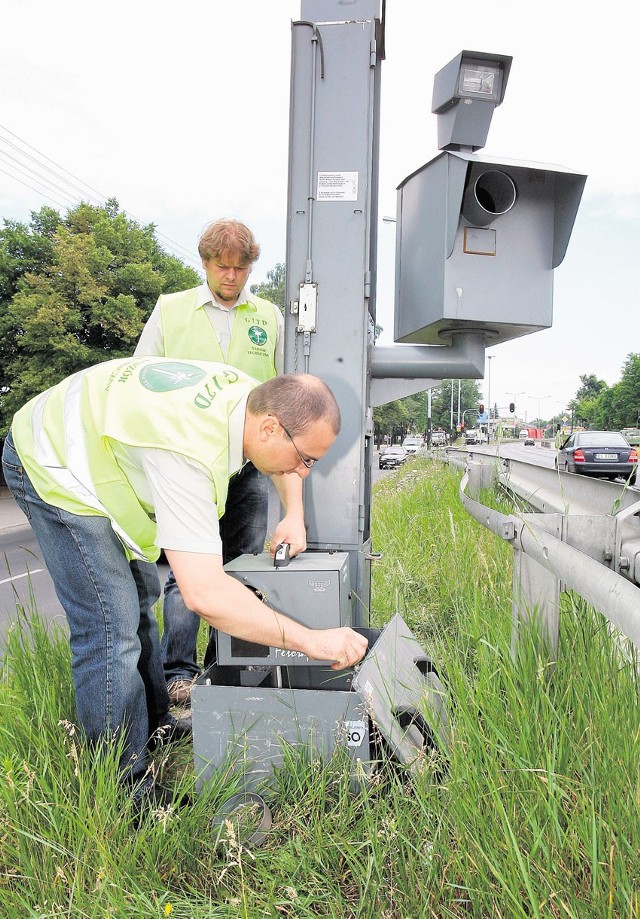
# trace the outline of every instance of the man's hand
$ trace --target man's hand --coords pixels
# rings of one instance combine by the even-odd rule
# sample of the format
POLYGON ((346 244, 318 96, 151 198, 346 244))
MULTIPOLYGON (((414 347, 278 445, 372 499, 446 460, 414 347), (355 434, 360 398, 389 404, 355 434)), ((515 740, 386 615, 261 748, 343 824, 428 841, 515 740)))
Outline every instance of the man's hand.
POLYGON ((274 532, 270 545, 270 554, 273 559, 277 545, 284 543, 289 544, 290 557, 305 551, 307 546, 306 535, 306 529, 302 517, 297 514, 286 515, 278 524, 274 532))
POLYGON ((238 638, 268 646, 299 651, 311 659, 331 662, 332 669, 338 670, 355 665, 366 653, 368 640, 350 628, 316 629, 305 626, 265 604, 249 589, 224 571, 221 557, 217 555, 185 552, 166 549, 167 560, 173 571, 185 604, 208 622, 211 626, 238 638))
POLYGON ((338 670, 353 666, 364 657, 368 646, 368 640, 361 635, 348 627, 329 629, 309 629, 309 644, 304 650, 309 658, 319 660, 335 661, 331 664, 332 669, 338 670))
POLYGON ((270 476, 272 481, 278 493, 285 515, 276 528, 270 546, 270 554, 273 558, 277 546, 283 543, 288 543, 290 547, 290 555, 294 556, 305 551, 307 546, 302 495, 302 481, 299 476, 293 474, 280 476, 270 476))

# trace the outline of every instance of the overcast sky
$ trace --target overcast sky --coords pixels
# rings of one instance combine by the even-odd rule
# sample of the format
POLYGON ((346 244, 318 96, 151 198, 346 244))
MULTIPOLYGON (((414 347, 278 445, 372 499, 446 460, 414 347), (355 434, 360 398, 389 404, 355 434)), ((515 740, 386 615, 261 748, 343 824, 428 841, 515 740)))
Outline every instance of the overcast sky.
MULTIPOLYGON (((0 217, 29 220, 29 212, 49 203, 62 211, 73 203, 63 192, 60 173, 99 200, 113 195, 133 218, 156 224, 161 243, 197 266, 196 243, 204 224, 219 216, 235 216, 252 225, 263 251, 251 281, 263 280, 267 270, 285 259, 285 240, 291 21, 301 17, 301 0, 238 0, 231 2, 116 0, 102 6, 76 0, 3 0, 3 51, 0 61, 0 217), (32 167, 61 186, 45 191, 28 170, 32 167), (27 155, 50 166, 48 174, 27 155)), ((636 234, 640 235, 640 184, 636 46, 640 18, 638 0, 625 0, 591 10, 577 0, 496 0, 484 4, 469 0, 436 4, 423 0, 386 0, 387 37, 382 79, 378 321, 384 328, 383 342, 391 343, 393 326, 394 224, 382 224, 383 215, 395 216, 397 184, 437 154, 436 117, 429 112, 434 73, 463 49, 513 55, 505 101, 495 112, 484 154, 558 164, 589 176, 564 263, 555 271, 554 328, 491 348, 491 401, 503 407, 515 397, 520 415, 551 417, 574 396, 582 373, 592 373, 611 385, 617 381, 627 354, 640 351, 640 264, 636 234)))

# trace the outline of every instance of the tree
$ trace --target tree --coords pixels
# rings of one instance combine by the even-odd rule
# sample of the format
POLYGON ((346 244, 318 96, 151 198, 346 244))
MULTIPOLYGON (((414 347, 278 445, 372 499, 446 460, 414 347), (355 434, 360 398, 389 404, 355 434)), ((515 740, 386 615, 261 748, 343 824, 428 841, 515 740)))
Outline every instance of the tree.
POLYGON ((286 276, 285 265, 281 263, 277 263, 275 267, 267 272, 267 281, 259 284, 251 285, 250 289, 253 294, 277 304, 283 313, 285 306, 285 286, 286 276))
MULTIPOLYGON (((453 389, 453 422, 454 430, 457 423, 458 413, 458 380, 446 380, 432 390, 432 423, 434 428, 442 428, 449 431, 451 426, 451 395, 453 389)), ((476 421, 478 408, 481 400, 480 385, 474 380, 461 380, 460 385, 460 416, 465 419, 466 428, 472 426, 476 421)))
POLYGON ((101 361, 131 355, 141 331, 160 293, 186 289, 201 282, 196 272, 159 248, 153 225, 142 227, 121 212, 116 199, 111 199, 101 208, 82 203, 62 217, 49 207, 32 214, 29 225, 6 220, 0 234, 0 437, 4 436, 17 409, 28 399, 77 370, 101 361))
POLYGON ((598 379, 592 374, 579 376, 582 384, 570 406, 574 411, 577 423, 597 429, 619 430, 624 427, 632 427, 638 425, 640 414, 640 353, 629 353, 623 366, 620 381, 609 388, 604 381, 598 379))
POLYGON ((579 377, 581 385, 576 394, 576 400, 589 399, 596 397, 605 389, 607 384, 602 380, 598 380, 594 374, 584 374, 579 377))
POLYGON ((612 386, 604 389, 594 401, 591 419, 592 425, 597 428, 619 430, 624 427, 637 426, 640 413, 640 354, 632 353, 628 355, 622 370, 621 379, 612 386))
POLYGON ((376 442, 381 442, 385 436, 392 442, 400 442, 411 430, 420 431, 424 429, 420 426, 420 400, 423 394, 415 394, 374 408, 374 434, 376 442))
POLYGON ((630 353, 627 357, 623 367, 620 381, 612 387, 615 393, 612 401, 613 417, 613 422, 616 428, 637 426, 640 418, 640 353, 630 353))
MULTIPOLYGON (((428 396, 426 391, 374 408, 374 423, 376 440, 379 441, 385 435, 399 439, 407 433, 417 432, 426 433, 428 396)), ((457 422, 458 404, 458 380, 443 382, 432 389, 432 427, 450 431, 450 421, 451 391, 453 385, 454 401, 454 429, 457 422)), ((479 384, 472 380, 462 380, 460 387, 460 415, 466 410, 477 410, 480 397, 479 384)))

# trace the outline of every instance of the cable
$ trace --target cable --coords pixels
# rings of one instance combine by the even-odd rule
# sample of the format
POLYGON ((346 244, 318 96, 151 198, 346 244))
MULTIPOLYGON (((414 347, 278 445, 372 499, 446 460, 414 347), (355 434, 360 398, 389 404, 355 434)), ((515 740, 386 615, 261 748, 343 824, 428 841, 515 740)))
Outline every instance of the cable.
POLYGON ((68 207, 68 205, 60 203, 60 202, 52 198, 40 190, 35 188, 31 185, 12 175, 5 170, 0 167, 0 171, 21 184, 31 189, 37 193, 41 195, 48 200, 53 202, 59 207, 64 209, 68 207))
MULTIPOLYGON (((89 194, 73 182, 18 146, 0 135, 0 141, 48 172, 81 195, 83 200, 88 199, 101 207, 108 197, 34 147, 5 126, 0 123, 0 130, 5 132, 48 162, 95 194, 89 194)), ((154 224, 154 231, 157 238, 165 240, 171 253, 182 261, 199 270, 201 266, 190 250, 158 231, 154 224)), ((45 182, 76 203, 74 196, 45 177, 40 175, 28 164, 22 163, 24 167, 34 174, 36 182, 45 182)), ((25 182, 3 169, 0 170, 14 180, 36 192, 63 209, 68 209, 69 205, 63 204, 25 182)), ((122 213, 142 226, 150 224, 123 208, 122 213)), ((24 171, 2 160, 7 165, 30 178, 24 171)), ((0 151, 5 156, 19 163, 21 162, 9 153, 0 151)))
MULTIPOLYGON (((97 195, 99 200, 106 200, 107 196, 104 195, 99 191, 86 183, 80 178, 64 168, 20 137, 5 126, 0 124, 0 128, 18 140, 22 144, 30 149, 65 173, 73 178, 92 191, 97 195)), ((51 172, 52 170, 44 164, 38 163, 44 168, 51 172)), ((5 140, 4 141, 19 150, 20 149, 9 141, 5 140)), ((19 151, 31 159, 35 159, 23 151, 19 151)), ((56 176, 64 181, 68 181, 60 176, 56 176)), ((82 190, 77 189, 83 194, 82 190)))
POLYGON ((42 176, 33 169, 27 166, 28 172, 25 171, 18 166, 14 166, 13 164, 6 161, 7 157, 17 163, 21 162, 14 157, 1 151, 0 152, 0 161, 4 162, 6 166, 15 170, 30 179, 34 178, 46 185, 50 186, 54 189, 73 200, 72 196, 63 188, 52 182, 44 176, 42 176))

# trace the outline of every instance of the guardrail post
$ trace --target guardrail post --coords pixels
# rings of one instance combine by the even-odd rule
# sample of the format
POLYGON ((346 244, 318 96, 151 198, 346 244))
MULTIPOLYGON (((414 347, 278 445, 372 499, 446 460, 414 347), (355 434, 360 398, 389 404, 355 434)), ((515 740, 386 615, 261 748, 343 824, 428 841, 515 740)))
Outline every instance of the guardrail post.
MULTIPOLYGON (((559 578, 520 549, 514 541, 512 617, 512 634, 511 645, 512 655, 515 660, 523 624, 533 624, 539 638, 539 653, 553 669, 557 660, 559 625, 559 608, 561 585, 559 578)), ((523 514, 522 518, 526 525, 527 517, 535 518, 535 527, 545 530, 561 540, 563 532, 563 516, 558 514, 547 515, 531 514, 523 514)))
POLYGON ((497 479, 497 474, 492 466, 487 465, 473 459, 469 459, 466 466, 466 470, 468 475, 469 493, 474 499, 477 499, 482 489, 489 489, 493 488, 497 479))

